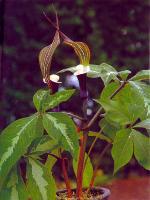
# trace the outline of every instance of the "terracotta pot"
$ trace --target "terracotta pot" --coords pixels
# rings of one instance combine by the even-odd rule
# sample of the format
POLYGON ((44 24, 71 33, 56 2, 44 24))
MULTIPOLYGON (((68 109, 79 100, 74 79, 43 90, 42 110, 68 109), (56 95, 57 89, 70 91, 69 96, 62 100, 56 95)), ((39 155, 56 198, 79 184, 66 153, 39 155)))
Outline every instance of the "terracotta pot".
MULTIPOLYGON (((106 188, 100 187, 94 187, 91 189, 91 193, 94 193, 92 194, 96 193, 96 197, 95 194, 92 198, 92 196, 86 200, 109 200, 108 199, 108 198, 110 195, 110 190, 106 188)), ((66 190, 60 190, 57 192, 57 196, 56 200, 66 200, 62 198, 61 199, 60 194, 65 194, 66 192, 66 190)), ((67 200, 78 200, 77 198, 73 197, 74 198, 70 198, 67 200)), ((71 190, 75 192, 75 189, 71 190)), ((85 200, 87 199, 83 199, 85 200)))

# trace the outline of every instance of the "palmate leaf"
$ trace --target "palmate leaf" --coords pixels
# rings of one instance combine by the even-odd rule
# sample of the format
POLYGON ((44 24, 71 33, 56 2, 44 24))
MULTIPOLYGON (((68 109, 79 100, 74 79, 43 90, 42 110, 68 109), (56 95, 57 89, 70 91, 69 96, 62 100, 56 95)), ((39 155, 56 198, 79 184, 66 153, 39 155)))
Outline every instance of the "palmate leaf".
POLYGON ((148 137, 144 135, 138 131, 134 130, 132 130, 133 139, 134 145, 134 154, 136 158, 140 165, 142 165, 145 169, 150 170, 150 137, 148 137))
POLYGON ((140 99, 141 98, 142 98, 144 103, 144 105, 143 110, 145 111, 144 114, 145 115, 141 115, 141 119, 143 120, 150 117, 150 85, 139 81, 129 81, 129 83, 134 89, 138 94, 140 99))
POLYGON ((126 84, 122 90, 117 94, 115 96, 111 101, 110 98, 110 97, 116 89, 114 88, 118 88, 117 85, 117 83, 110 83, 102 92, 101 96, 99 100, 100 103, 105 110, 106 112, 105 118, 109 121, 115 122, 121 125, 126 125, 132 123, 134 123, 138 118, 142 118, 146 114, 146 110, 144 109, 145 105, 145 103, 143 97, 144 96, 139 95, 139 91, 129 84, 126 84))
POLYGON ((116 133, 116 135, 113 146, 112 151, 112 155, 114 162, 114 173, 115 173, 123 166, 129 162, 132 157, 133 153, 133 143, 131 134, 131 130, 129 129, 122 129, 116 133))
POLYGON ((114 160, 114 173, 118 171, 118 170, 129 162, 132 157, 134 151, 135 158, 139 163, 139 164, 145 168, 145 169, 150 170, 150 137, 148 137, 144 135, 138 131, 134 129, 122 129, 116 133, 116 135, 113 146, 112 151, 112 156, 114 160))
POLYGON ((37 116, 36 114, 29 117, 28 117, 17 120, 9 125, 8 127, 3 130, 1 135, 0 136, 0 189, 7 175, 12 167, 27 150, 31 143, 35 138, 40 136, 39 128, 37 124, 39 120, 38 114, 37 116))
POLYGON ((70 152, 73 156, 77 157, 77 150, 79 147, 78 140, 78 136, 76 132, 75 126, 73 122, 66 114, 62 113, 53 113, 55 112, 51 113, 44 114, 43 119, 43 124, 45 129, 49 135, 51 137, 57 142, 59 143, 60 147, 70 152))
POLYGON ((106 63, 103 63, 99 65, 90 65, 90 70, 87 75, 88 77, 92 78, 96 78, 100 77, 103 81, 106 86, 111 80, 118 80, 117 75, 117 71, 110 65, 106 63))
POLYGON ((40 51, 39 58, 39 62, 41 70, 43 77, 43 79, 46 81, 44 82, 48 82, 49 81, 50 69, 52 58, 53 55, 56 49, 60 43, 60 40, 59 33, 60 32, 56 31, 53 41, 51 44, 51 45, 45 47, 40 51))
POLYGON ((126 70, 117 72, 115 68, 110 65, 106 63, 102 63, 98 65, 94 65, 90 64, 90 70, 87 74, 88 77, 93 78, 98 78, 100 77, 103 81, 106 86, 110 81, 112 81, 113 80, 118 82, 118 77, 120 77, 120 79, 125 80, 126 80, 128 76, 131 72, 132 71, 126 70))
POLYGON ((31 200, 55 200, 56 198, 55 194, 56 188, 55 183, 51 174, 45 166, 39 162, 34 160, 30 158, 29 157, 27 168, 27 188, 29 192, 31 200))
POLYGON ((35 106, 38 111, 40 111, 44 112, 49 109, 51 109, 66 101, 72 96, 75 91, 74 89, 70 89, 66 90, 59 91, 56 93, 51 95, 49 92, 49 90, 38 90, 33 97, 33 101, 35 106))

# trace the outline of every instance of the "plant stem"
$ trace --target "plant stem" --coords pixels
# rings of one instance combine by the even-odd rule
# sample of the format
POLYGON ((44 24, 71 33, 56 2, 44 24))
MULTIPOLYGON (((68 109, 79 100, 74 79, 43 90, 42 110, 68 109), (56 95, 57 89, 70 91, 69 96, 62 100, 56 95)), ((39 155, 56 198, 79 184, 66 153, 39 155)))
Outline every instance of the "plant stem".
POLYGON ((64 113, 72 117, 73 118, 80 119, 78 120, 85 121, 85 119, 79 116, 69 112, 61 112, 64 113))
POLYGON ((91 153, 92 150, 98 138, 98 137, 97 135, 91 145, 86 157, 84 165, 84 169, 85 169, 88 158, 91 153))
POLYGON ((85 151, 87 139, 88 136, 87 133, 84 133, 82 138, 80 140, 81 144, 80 149, 78 161, 77 174, 77 190, 76 192, 77 196, 79 199, 80 200, 80 199, 82 196, 82 183, 83 179, 84 165, 85 151))
MULTIPOLYGON (((97 174, 98 168, 98 166, 96 166, 96 168, 94 170, 93 175, 91 179, 89 187, 86 193, 88 194, 92 187, 93 187, 95 179, 97 174)), ((111 145, 109 142, 105 147, 101 153, 99 157, 99 162, 100 162, 102 158, 107 151, 111 145)))
MULTIPOLYGON (((81 200, 83 196, 82 189, 82 185, 83 179, 84 167, 85 155, 86 145, 88 136, 88 132, 86 129, 84 132, 83 130, 83 135, 80 140, 80 146, 78 162, 77 171, 77 186, 76 195, 79 200, 81 200)), ((84 118, 83 127, 87 121, 87 107, 88 97, 87 84, 87 78, 86 74, 80 74, 82 75, 78 75, 77 77, 79 81, 80 87, 80 96, 82 100, 83 104, 83 114, 84 118)))
POLYGON ((67 196, 68 198, 72 198, 72 192, 69 179, 68 174, 66 169, 66 165, 65 162, 66 158, 61 158, 62 165, 62 169, 63 173, 66 186, 67 192, 67 196))

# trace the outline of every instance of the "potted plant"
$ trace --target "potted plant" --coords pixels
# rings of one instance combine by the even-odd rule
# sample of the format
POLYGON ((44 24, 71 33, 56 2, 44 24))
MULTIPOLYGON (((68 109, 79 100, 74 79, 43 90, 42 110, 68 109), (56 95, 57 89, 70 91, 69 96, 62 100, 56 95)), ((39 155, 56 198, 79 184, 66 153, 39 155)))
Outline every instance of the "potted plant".
POLYGON ((33 97, 33 101, 36 111, 33 115, 14 121, 3 130, 0 136, 0 200, 40 200, 71 199, 73 200, 80 199, 101 199, 106 200, 110 194, 109 190, 105 188, 93 187, 97 169, 93 169, 90 159, 90 154, 97 139, 104 140, 107 144, 101 153, 98 157, 99 162, 110 147, 114 163, 114 173, 129 162, 133 155, 134 155, 139 164, 147 170, 150 170, 150 138, 148 134, 150 127, 150 87, 148 84, 150 74, 150 70, 143 70, 132 76, 131 71, 127 70, 118 72, 115 68, 105 63, 97 65, 90 64, 90 51, 88 45, 82 42, 76 42, 67 37, 59 28, 57 14, 56 16, 56 25, 48 18, 49 22, 57 29, 52 43, 41 50, 39 56, 39 62, 44 82, 48 85, 48 89, 41 89, 37 91, 33 97), (60 81, 57 75, 67 71, 72 72, 78 79, 80 88, 79 90, 82 103, 81 108, 83 115, 79 116, 61 110, 59 105, 63 102, 67 102, 75 93, 75 89, 69 89, 59 90, 60 81), (64 69, 56 74, 50 74, 51 60, 56 48, 60 45, 61 41, 66 45, 73 49, 79 58, 80 62, 77 66, 64 69), (91 119, 88 119, 87 112, 87 105, 89 97, 89 92, 87 86, 87 82, 89 78, 101 78, 104 84, 103 90, 95 102, 99 107, 91 119), (60 163, 66 187, 67 190, 57 191, 52 169, 56 162, 60 163), (65 152, 69 152, 72 158, 71 160, 76 177, 76 188, 72 190, 67 169, 68 158, 65 152), (92 137, 96 138, 89 149, 86 153, 86 148, 87 140, 92 137), (93 132, 91 127, 95 123, 99 124, 99 132, 93 132), (76 119, 78 119, 79 125, 76 119))

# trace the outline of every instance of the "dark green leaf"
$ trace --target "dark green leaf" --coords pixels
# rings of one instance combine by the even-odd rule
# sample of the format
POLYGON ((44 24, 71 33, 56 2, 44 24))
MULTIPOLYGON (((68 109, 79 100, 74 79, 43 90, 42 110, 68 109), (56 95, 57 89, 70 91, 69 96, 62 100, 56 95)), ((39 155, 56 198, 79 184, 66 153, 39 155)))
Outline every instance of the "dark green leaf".
POLYGON ((116 135, 113 146, 112 151, 112 155, 114 162, 114 173, 116 173, 120 168, 128 163, 132 157, 133 153, 133 143, 132 139, 131 130, 129 129, 122 129, 116 133, 116 135))
POLYGON ((70 152, 74 155, 76 155, 77 150, 79 147, 78 141, 78 137, 76 131, 75 126, 73 122, 66 114, 62 113, 48 113, 43 116, 43 123, 44 127, 48 133, 50 137, 52 137, 55 141, 59 143, 61 147, 70 152))
POLYGON ((54 200, 56 199, 55 192, 56 187, 54 183, 53 176, 52 178, 51 173, 48 172, 46 167, 44 165, 37 161, 32 160, 34 159, 29 159, 29 162, 27 166, 27 178, 28 176, 27 183, 27 187, 30 194, 30 198, 31 198, 34 200, 54 200))
POLYGON ((36 130, 37 130, 38 115, 33 115, 33 116, 25 118, 20 119, 16 121, 11 124, 6 128, 5 128, 0 136, 0 159, 1 157, 0 164, 0 186, 2 186, 4 180, 7 175, 12 167, 19 159, 25 152, 26 154, 27 149, 33 140, 37 137, 39 137, 36 130))
POLYGON ((108 121, 104 118, 100 121, 100 123, 99 124, 101 128, 102 129, 104 134, 109 138, 111 138, 111 140, 115 140, 114 139, 116 135, 116 132, 121 129, 121 125, 120 127, 117 123, 113 122, 115 123, 112 123, 108 121))
POLYGON ((50 152, 56 148, 58 147, 58 145, 56 141, 51 138, 47 135, 43 135, 38 141, 38 143, 34 149, 32 149, 32 153, 41 154, 48 152, 50 152))
POLYGON ((135 130, 132 130, 133 137, 134 147, 134 154, 136 158, 140 165, 142 165, 145 169, 150 170, 150 137, 147 137, 141 133, 135 130))
POLYGON ((50 98, 50 91, 49 90, 45 90, 41 89, 39 90, 34 94, 33 98, 33 102, 35 106, 38 111, 43 111, 43 107, 42 109, 43 104, 46 100, 50 98))
POLYGON ((34 95, 33 100, 34 103, 38 111, 42 111, 43 112, 49 109, 51 109, 57 106, 61 103, 66 101, 72 96, 75 91, 74 89, 69 89, 71 90, 63 90, 56 93, 52 95, 50 95, 50 92, 45 90, 40 90, 34 95))
POLYGON ((140 118, 143 120, 150 117, 150 85, 148 84, 136 81, 131 81, 128 83, 132 86, 139 96, 139 98, 141 98, 142 99, 144 104, 143 109, 144 113, 142 114, 140 118))
POLYGON ((0 200, 27 200, 29 196, 28 195, 27 189, 25 183, 24 183, 20 174, 17 169, 17 167, 16 167, 12 169, 10 174, 8 175, 6 184, 5 185, 5 186, 0 193, 0 200), (2 196, 3 195, 5 196, 2 196))

